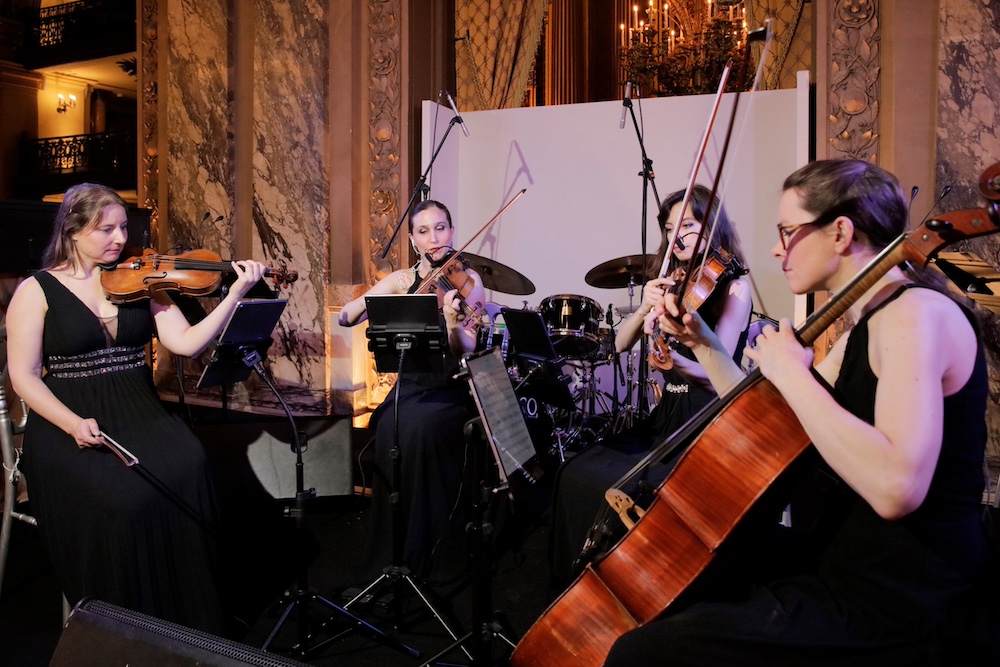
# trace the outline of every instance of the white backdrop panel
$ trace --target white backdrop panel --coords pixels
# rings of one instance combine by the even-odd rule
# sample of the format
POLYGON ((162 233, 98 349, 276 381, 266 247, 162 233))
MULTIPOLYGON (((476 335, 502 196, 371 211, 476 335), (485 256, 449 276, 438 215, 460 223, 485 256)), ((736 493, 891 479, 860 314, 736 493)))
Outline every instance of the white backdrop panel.
MULTIPOLYGON (((547 296, 562 294, 587 295, 606 307, 610 302, 623 309, 629 304, 628 289, 598 289, 585 283, 586 272, 605 261, 641 252, 643 191, 641 153, 631 116, 619 130, 622 102, 597 103, 462 113, 471 135, 466 138, 455 124, 439 154, 429 179, 430 197, 448 205, 457 228, 455 245, 460 248, 522 187, 528 190, 499 220, 472 241, 467 251, 496 260, 523 273, 537 288, 530 297, 487 292, 492 301, 517 308, 525 301, 534 308, 547 296)), ((774 317, 792 316, 793 302, 777 261, 769 253, 776 240, 777 207, 782 180, 801 164, 807 139, 798 120, 808 112, 803 91, 785 90, 742 95, 720 190, 723 202, 738 227, 757 290, 756 307, 774 317)), ((714 95, 634 100, 636 118, 644 129, 647 155, 652 161, 659 198, 686 186, 714 95)), ((449 108, 423 102, 423 166, 424 170, 453 117, 449 108)), ((734 95, 726 95, 697 181, 710 186, 716 170, 734 95)), ((651 187, 647 192, 647 249, 651 254, 658 248, 657 204, 651 187)))

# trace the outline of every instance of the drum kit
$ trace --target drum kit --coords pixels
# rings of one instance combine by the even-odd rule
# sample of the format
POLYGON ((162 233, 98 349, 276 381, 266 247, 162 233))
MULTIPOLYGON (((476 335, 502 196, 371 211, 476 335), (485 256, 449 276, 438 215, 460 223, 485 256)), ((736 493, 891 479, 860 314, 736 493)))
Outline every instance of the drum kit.
MULTIPOLYGON (((596 300, 583 295, 559 294, 543 298, 537 308, 529 308, 526 300, 521 310, 536 313, 541 318, 555 358, 548 360, 556 369, 542 375, 553 376, 569 390, 572 401, 563 400, 560 392, 531 391, 537 366, 522 363, 522 355, 511 335, 511 329, 520 318, 510 317, 510 309, 494 307, 490 313, 491 324, 487 333, 487 345, 499 346, 535 444, 540 454, 555 454, 561 462, 569 455, 631 425, 638 416, 632 397, 639 391, 635 377, 635 364, 640 362, 637 353, 629 351, 623 372, 621 355, 614 350, 614 308, 604 309, 596 300), (600 383, 609 379, 613 389, 610 393, 600 388, 600 383)), ((628 288, 630 309, 617 312, 630 312, 636 288, 657 275, 656 256, 631 255, 604 262, 592 268, 584 277, 588 285, 604 289, 628 288)), ((531 295, 535 290, 533 283, 517 271, 494 260, 462 252, 471 267, 483 278, 484 288, 511 295, 531 295)))

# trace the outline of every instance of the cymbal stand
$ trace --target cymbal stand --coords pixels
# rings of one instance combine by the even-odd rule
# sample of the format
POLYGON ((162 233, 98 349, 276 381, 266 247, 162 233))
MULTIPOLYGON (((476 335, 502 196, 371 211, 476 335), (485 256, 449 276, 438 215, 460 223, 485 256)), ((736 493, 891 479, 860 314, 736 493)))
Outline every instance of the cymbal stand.
MULTIPOLYGON (((625 353, 627 361, 625 373, 625 398, 617 413, 611 427, 611 433, 619 433, 632 427, 638 419, 638 396, 633 402, 633 391, 636 387, 635 368, 632 361, 637 353, 629 351, 625 353)), ((630 273, 627 287, 629 299, 629 312, 635 312, 634 299, 636 282, 630 273)), ((615 364, 620 373, 620 353, 616 357, 615 364)), ((640 334, 641 339, 645 338, 645 334, 640 334)))

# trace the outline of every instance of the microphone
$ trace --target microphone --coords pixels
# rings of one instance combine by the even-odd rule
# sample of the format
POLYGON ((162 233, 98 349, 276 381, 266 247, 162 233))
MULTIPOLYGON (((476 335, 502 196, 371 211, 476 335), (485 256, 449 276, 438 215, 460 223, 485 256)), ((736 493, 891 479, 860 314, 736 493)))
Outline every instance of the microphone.
POLYGON ((454 100, 450 93, 446 90, 443 91, 447 99, 450 106, 455 114, 455 118, 460 125, 465 136, 469 138, 470 133, 463 120, 460 115, 454 100))
POLYGON ((627 109, 631 106, 631 102, 630 98, 631 94, 632 82, 628 81, 626 84, 623 100, 623 107, 619 125, 620 129, 624 129, 625 126, 627 109))
POLYGON ((685 250, 686 246, 682 241, 683 235, 678 235, 675 241, 675 247, 681 251, 685 250))
POLYGON ((944 188, 932 207, 925 216, 923 220, 925 221, 930 218, 931 214, 936 210, 938 206, 941 202, 952 190, 952 186, 949 185, 944 187, 944 188))
POLYGON ((610 326, 608 327, 613 327, 613 304, 609 304, 606 314, 606 323, 610 326))
POLYGON ((919 191, 919 187, 915 185, 911 188, 911 193, 908 205, 908 213, 912 205, 912 204, 919 191))

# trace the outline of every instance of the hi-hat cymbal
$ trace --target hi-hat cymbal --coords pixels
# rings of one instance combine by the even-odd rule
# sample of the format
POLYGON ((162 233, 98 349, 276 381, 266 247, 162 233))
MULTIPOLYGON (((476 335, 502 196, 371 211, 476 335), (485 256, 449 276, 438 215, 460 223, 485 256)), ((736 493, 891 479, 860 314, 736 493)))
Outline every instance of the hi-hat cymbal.
POLYGON ((643 283, 645 279, 655 278, 658 272, 657 259, 656 255, 645 255, 645 272, 643 268, 643 254, 622 257, 607 261, 592 268, 585 276, 585 281, 591 286, 601 288, 622 288, 643 283))
POLYGON ((484 289, 492 290, 513 295, 529 295, 535 293, 535 287, 529 279, 517 271, 503 264, 491 259, 462 251, 462 256, 468 263, 471 269, 482 277, 484 289))

